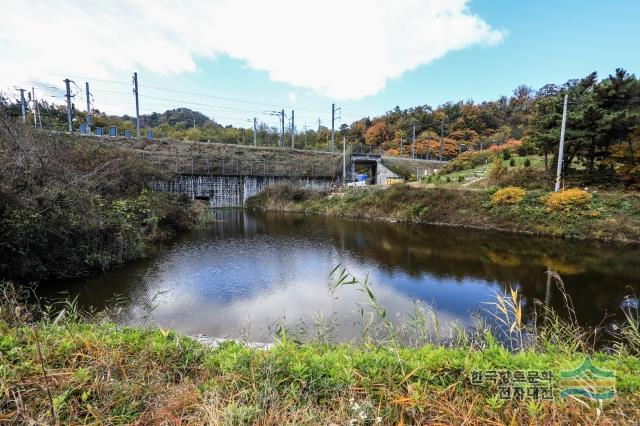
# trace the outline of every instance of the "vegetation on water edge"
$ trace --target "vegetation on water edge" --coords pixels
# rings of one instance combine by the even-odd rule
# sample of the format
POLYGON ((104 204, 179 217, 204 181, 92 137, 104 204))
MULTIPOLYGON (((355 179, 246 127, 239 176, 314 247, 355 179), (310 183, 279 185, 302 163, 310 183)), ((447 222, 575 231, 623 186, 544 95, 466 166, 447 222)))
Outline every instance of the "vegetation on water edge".
POLYGON ((388 188, 351 188, 335 193, 306 190, 287 185, 276 185, 247 200, 247 208, 339 216, 363 220, 383 220, 404 222, 441 224, 566 237, 589 238, 630 242, 640 242, 640 196, 634 194, 602 193, 589 193, 579 190, 569 190, 556 194, 540 189, 529 190, 517 189, 519 202, 508 203, 496 202, 496 192, 500 198, 505 191, 494 186, 483 190, 469 190, 437 187, 433 188, 420 188, 403 185, 394 185, 388 188))
POLYGON ((76 276, 94 270, 104 270, 145 255, 150 247, 149 243, 165 238, 176 230, 193 228, 206 213, 204 207, 172 194, 153 193, 145 189, 150 181, 164 177, 163 173, 150 163, 124 151, 100 145, 74 142, 62 135, 54 135, 37 132, 6 117, 0 115, 0 236, 0 277, 21 281, 76 276))
MULTIPOLYGON (((18 289, 8 283, 0 283, 0 394, 0 421, 9 423, 118 424, 353 424, 423 424, 428 421, 445 424, 528 423, 629 423, 640 416, 640 360, 638 356, 637 312, 629 311, 629 324, 622 327, 627 339, 607 352, 595 351, 591 334, 560 320, 549 311, 548 322, 535 326, 533 339, 521 339, 529 329, 514 316, 521 301, 513 292, 496 299, 496 316, 504 306, 512 324, 508 331, 513 338, 508 345, 487 329, 473 338, 461 332, 454 340, 406 346, 398 343, 396 330, 387 323, 384 307, 378 305, 369 284, 348 280, 342 271, 335 285, 359 285, 369 297, 363 305, 368 330, 386 331, 386 335, 370 332, 361 345, 327 343, 319 340, 301 344, 281 329, 276 337, 277 344, 269 350, 251 348, 239 343, 227 342, 212 348, 167 329, 146 327, 120 327, 109 321, 109 311, 85 317, 68 302, 61 311, 25 305, 18 289), (553 372, 556 387, 559 370, 570 370, 579 366, 587 354, 598 367, 616 372, 616 399, 601 402, 555 396, 554 401, 500 399, 496 383, 471 384, 473 370, 544 370, 553 372)), ((420 323, 425 317, 415 316, 420 323)))

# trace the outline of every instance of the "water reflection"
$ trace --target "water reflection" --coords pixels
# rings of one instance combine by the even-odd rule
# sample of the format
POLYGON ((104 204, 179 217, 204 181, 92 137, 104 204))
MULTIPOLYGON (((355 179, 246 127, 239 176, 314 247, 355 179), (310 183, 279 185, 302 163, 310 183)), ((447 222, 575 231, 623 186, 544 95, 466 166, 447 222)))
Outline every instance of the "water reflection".
POLYGON ((336 339, 356 338, 360 332, 357 302, 363 302, 363 295, 354 288, 342 288, 334 298, 328 290, 328 273, 340 262, 358 277, 370 276, 379 300, 392 316, 412 311, 415 298, 435 306, 441 324, 450 326, 454 323, 467 324, 473 311, 509 285, 519 289, 525 297, 528 315, 536 298, 563 312, 563 300, 554 288, 547 288, 544 272, 550 267, 561 274, 580 320, 586 324, 597 324, 608 314, 621 315, 620 306, 630 286, 638 292, 640 279, 639 248, 619 247, 593 242, 554 240, 518 235, 419 225, 354 222, 333 218, 271 213, 264 214, 237 210, 219 210, 219 221, 210 229, 186 235, 154 257, 99 276, 70 282, 51 283, 40 291, 49 296, 62 289, 78 297, 80 305, 102 308, 117 294, 124 299, 128 322, 137 323, 148 317, 152 322, 191 334, 203 333, 211 336, 248 337, 254 340, 269 341, 274 326, 284 321, 291 327, 304 324, 308 330, 317 311, 326 317, 334 315, 338 324, 336 339))

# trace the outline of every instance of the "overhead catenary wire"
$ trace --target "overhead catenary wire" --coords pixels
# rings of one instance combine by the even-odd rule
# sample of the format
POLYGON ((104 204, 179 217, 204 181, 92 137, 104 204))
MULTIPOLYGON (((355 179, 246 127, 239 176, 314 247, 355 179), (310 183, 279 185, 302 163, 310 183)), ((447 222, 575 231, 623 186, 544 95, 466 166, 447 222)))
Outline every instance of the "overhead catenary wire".
MULTIPOLYGON (((222 100, 239 103, 244 103, 265 106, 278 108, 282 108, 282 105, 236 98, 211 95, 206 93, 199 93, 175 89, 171 89, 152 85, 144 85, 140 84, 140 87, 169 92, 184 94, 188 95, 222 100)), ((129 85, 129 83, 113 80, 102 79, 80 76, 69 76, 72 78, 82 79, 90 81, 96 81, 124 85, 129 85)), ((319 113, 324 114, 326 111, 318 109, 299 107, 295 106, 295 110, 319 113)), ((59 74, 52 74, 57 76, 59 74)))

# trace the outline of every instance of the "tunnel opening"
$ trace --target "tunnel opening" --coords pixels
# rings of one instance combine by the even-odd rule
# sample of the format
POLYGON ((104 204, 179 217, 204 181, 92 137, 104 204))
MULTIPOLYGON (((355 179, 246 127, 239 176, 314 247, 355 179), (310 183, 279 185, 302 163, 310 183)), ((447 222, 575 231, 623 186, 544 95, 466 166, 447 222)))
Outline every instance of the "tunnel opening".
POLYGON ((377 167, 377 161, 363 160, 354 161, 353 169, 353 180, 359 180, 358 177, 362 175, 367 175, 366 181, 368 185, 376 185, 377 167))

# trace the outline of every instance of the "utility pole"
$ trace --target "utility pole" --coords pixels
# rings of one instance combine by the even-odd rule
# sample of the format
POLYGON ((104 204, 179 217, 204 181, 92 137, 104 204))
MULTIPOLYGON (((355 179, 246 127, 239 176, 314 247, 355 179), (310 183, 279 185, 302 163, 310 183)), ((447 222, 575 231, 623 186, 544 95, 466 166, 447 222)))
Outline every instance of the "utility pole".
POLYGON ((34 128, 38 129, 37 128, 37 103, 35 97, 35 91, 33 87, 32 88, 30 95, 31 101, 33 103, 32 112, 33 117, 34 121, 34 128))
POLYGON ((306 148, 307 142, 307 132, 306 125, 305 123, 303 127, 304 129, 304 142, 306 148))
POLYGON ((343 184, 346 184, 346 138, 347 137, 343 136, 343 184))
POLYGON ((38 119, 40 125, 40 129, 42 129, 42 122, 41 115, 39 109, 39 105, 36 98, 35 94, 35 90, 32 86, 32 96, 35 107, 34 108, 34 123, 37 129, 38 119))
POLYGON ((284 147, 284 138, 285 132, 284 128, 285 124, 285 116, 284 109, 282 109, 281 112, 281 131, 280 146, 284 147))
POLYGON ((25 89, 20 88, 21 104, 21 111, 22 119, 23 123, 26 123, 26 110, 25 99, 24 95, 25 89))
POLYGON ((320 131, 321 125, 321 120, 322 119, 318 118, 318 132, 320 131))
MULTIPOLYGON (((140 128, 139 105, 139 98, 138 79, 137 72, 134 72, 133 76, 134 92, 135 97, 136 115, 136 131, 137 137, 139 140, 140 136, 140 128)), ((195 118, 194 120, 194 128, 195 126, 195 118)))
POLYGON ((253 145, 256 146, 257 144, 257 120, 255 116, 253 119, 253 145))
POLYGON ((335 103, 332 103, 331 120, 331 150, 335 149, 334 148, 334 141, 335 131, 334 127, 335 121, 335 103))
POLYGON ((412 159, 416 158, 415 157, 415 135, 416 127, 415 125, 413 126, 412 137, 411 156, 412 159))
POLYGON ((332 119, 331 130, 331 150, 332 152, 335 148, 335 112, 341 110, 341 108, 335 108, 335 103, 332 103, 332 108, 331 115, 332 119))
POLYGON ((295 114, 294 110, 292 110, 291 123, 291 139, 292 149, 296 148, 295 147, 295 119, 294 121, 295 114))
POLYGON ((89 133, 91 128, 92 122, 92 117, 90 103, 90 96, 89 83, 87 82, 85 83, 86 95, 86 104, 87 108, 86 123, 88 127, 88 131, 89 133))
POLYGON ((64 80, 66 87, 67 111, 68 131, 72 133, 72 114, 71 99, 70 86, 71 80, 67 79, 64 80))
POLYGON ((555 192, 558 192, 560 190, 560 186, 563 164, 563 156, 565 133, 565 128, 566 126, 567 114, 568 94, 565 94, 564 100, 562 120, 559 147, 558 161, 557 168, 557 173, 555 187, 555 192))
POLYGON ((441 121, 440 144, 439 161, 443 161, 444 141, 443 142, 444 128, 444 116, 441 121))

